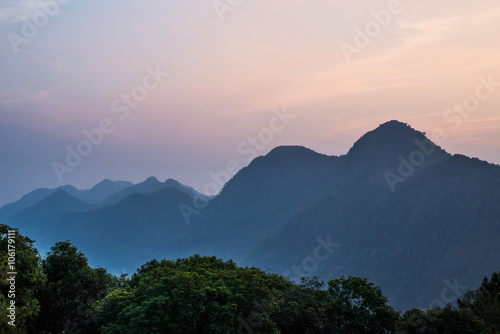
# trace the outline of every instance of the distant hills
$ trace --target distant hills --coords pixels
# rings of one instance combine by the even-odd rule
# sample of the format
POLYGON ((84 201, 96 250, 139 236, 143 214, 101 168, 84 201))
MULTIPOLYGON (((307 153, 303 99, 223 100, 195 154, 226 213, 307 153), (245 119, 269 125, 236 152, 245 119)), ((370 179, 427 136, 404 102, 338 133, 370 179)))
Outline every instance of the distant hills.
POLYGON ((26 195, 20 201, 0 207, 0 221, 21 228, 21 232, 37 240, 40 248, 46 251, 55 241, 70 240, 89 256, 90 262, 117 271, 133 272, 137 266, 152 258, 173 258, 189 256, 195 253, 233 259, 241 265, 254 265, 295 278, 302 275, 317 275, 326 280, 344 275, 366 276, 383 289, 392 305, 403 310, 412 307, 423 307, 456 300, 463 288, 476 288, 484 276, 500 269, 500 166, 459 155, 451 155, 433 143, 422 133, 401 122, 391 120, 361 137, 344 156, 327 156, 299 146, 277 147, 265 156, 256 158, 226 183, 220 194, 210 199, 191 188, 171 179, 161 182, 154 177, 134 185, 128 182, 105 180, 89 190, 81 191, 69 186, 52 189, 38 189, 26 195))
MULTIPOLYGON (((192 205, 194 197, 208 201, 206 196, 189 187, 171 179, 162 182, 151 176, 143 182, 135 184, 129 182, 105 180, 88 190, 81 191, 71 186, 65 186, 53 189, 38 189, 24 196, 19 201, 0 207, 0 222, 21 228, 21 232, 36 240, 41 253, 47 252, 56 241, 70 240, 81 248, 96 265, 105 266, 112 270, 133 272, 138 265, 148 260, 155 251, 154 239, 161 244, 180 234, 186 224, 179 209, 179 204, 192 205), (116 252, 121 249, 120 256, 116 256, 116 252), (33 204, 37 199, 41 199, 33 204)), ((156 257, 165 257, 159 253, 156 257)))
POLYGON ((154 177, 150 177, 144 181, 144 182, 126 187, 114 193, 109 195, 106 199, 101 202, 103 206, 117 203, 124 199, 128 196, 135 193, 143 194, 147 194, 169 187, 173 187, 185 192, 194 197, 198 195, 205 197, 192 188, 182 184, 172 179, 169 179, 162 183, 154 177))
POLYGON ((90 189, 84 190, 79 190, 72 186, 67 185, 52 189, 40 188, 28 193, 19 200, 13 203, 7 204, 0 208, 0 221, 5 221, 28 207, 36 204, 42 200, 60 190, 61 190, 74 197, 89 204, 97 204, 102 202, 107 199, 110 195, 114 194, 133 185, 131 182, 121 181, 112 181, 108 179, 105 179, 90 189))

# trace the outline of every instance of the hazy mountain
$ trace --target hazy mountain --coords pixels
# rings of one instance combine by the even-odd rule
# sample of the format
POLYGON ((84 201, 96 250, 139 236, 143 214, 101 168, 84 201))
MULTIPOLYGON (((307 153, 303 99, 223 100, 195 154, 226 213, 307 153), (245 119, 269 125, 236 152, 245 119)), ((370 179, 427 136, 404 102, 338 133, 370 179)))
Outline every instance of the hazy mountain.
POLYGON ((277 147, 265 156, 257 158, 227 182, 220 193, 203 206, 202 194, 173 180, 161 182, 154 178, 119 190, 103 201, 107 206, 91 210, 68 193, 57 193, 61 197, 38 203, 15 216, 18 221, 44 227, 43 231, 29 236, 46 241, 70 239, 87 254, 95 264, 107 266, 112 270, 132 272, 136 266, 152 258, 177 258, 197 253, 235 259, 241 265, 254 265, 296 278, 302 275, 318 275, 324 280, 346 275, 363 276, 380 285, 392 304, 401 310, 414 306, 425 307, 456 300, 464 290, 477 287, 483 277, 499 270, 500 209, 500 166, 459 155, 452 156, 426 138, 425 134, 397 121, 390 121, 362 136, 345 155, 339 157, 323 155, 299 146, 277 147), (61 207, 48 213, 44 212, 55 202, 61 207))
POLYGON ((33 216, 33 218, 39 217, 48 213, 53 214, 57 214, 75 211, 81 211, 86 210, 92 206, 92 205, 84 202, 71 195, 64 190, 60 189, 35 204, 26 208, 20 213, 14 216, 12 219, 16 219, 18 220, 24 217, 33 216))
MULTIPOLYGON (((206 197, 192 188, 184 185, 172 179, 167 180, 163 183, 159 182, 156 178, 152 177, 145 181, 136 185, 127 181, 113 181, 106 179, 100 182, 90 189, 80 190, 70 185, 61 186, 53 189, 41 188, 35 190, 25 195, 19 200, 13 203, 7 204, 0 208, 0 222, 6 222, 15 215, 28 207, 36 204, 59 190, 63 190, 75 198, 90 204, 98 204, 103 206, 117 203, 126 197, 134 193, 151 193, 166 187, 176 187, 186 192, 192 196, 200 196, 201 199, 206 197)), ((64 210, 69 213, 72 210, 64 210)))
MULTIPOLYGON (((28 207, 14 215, 7 221, 9 225, 20 228, 26 234, 37 240, 37 246, 43 254, 47 252, 56 241, 71 240, 88 253, 98 259, 98 264, 133 272, 136 267, 148 260, 152 255, 157 256, 155 249, 164 243, 180 235, 184 231, 186 224, 179 208, 180 204, 192 204, 195 194, 204 198, 193 189, 171 179, 163 183, 154 178, 148 178, 145 182, 119 190, 115 198, 124 196, 127 192, 131 193, 117 203, 108 205, 86 203, 60 189, 33 205, 28 207), (114 252, 121 248, 120 257, 116 257, 114 252), (136 250, 139 245, 143 252, 136 250), (140 195, 139 191, 148 192, 140 195)), ((76 194, 91 194, 87 197, 97 199, 107 192, 126 186, 128 182, 115 184, 107 179, 90 189, 76 194)))
POLYGON ((33 205, 47 197, 53 194, 59 190, 63 190, 67 193, 77 197, 79 190, 74 187, 69 185, 65 185, 54 189, 41 188, 34 190, 29 193, 25 195, 19 200, 15 202, 11 203, 5 205, 0 208, 0 222, 6 222, 11 217, 20 212, 28 207, 33 205))
POLYGON ((126 188, 133 186, 133 183, 126 181, 112 181, 108 179, 105 179, 90 189, 80 191, 78 198, 85 202, 90 203, 100 203, 113 194, 118 192, 126 188))
MULTIPOLYGON (((179 205, 192 203, 193 197, 175 187, 166 187, 153 193, 145 194, 133 193, 118 203, 101 208, 84 212, 74 212, 66 214, 58 219, 51 222, 52 244, 58 240, 70 240, 88 255, 89 259, 97 265, 104 266, 116 271, 133 272, 136 268, 150 259, 155 257, 162 258, 166 255, 160 251, 162 245, 170 241, 184 232, 187 226, 179 209, 179 205)), ((51 244, 45 244, 45 249, 51 244)))
POLYGON ((87 203, 100 203, 114 193, 133 185, 131 182, 123 181, 112 181, 108 179, 105 179, 90 189, 84 190, 80 190, 70 185, 61 186, 53 189, 41 188, 35 190, 25 195, 18 201, 4 205, 0 209, 0 222, 6 222, 13 216, 30 206, 35 204, 59 190, 63 190, 70 195, 87 203))
POLYGON ((184 185, 173 179, 168 179, 164 182, 160 182, 156 177, 150 177, 143 182, 125 188, 111 195, 101 202, 103 206, 108 205, 115 204, 119 202, 128 196, 134 193, 145 194, 152 193, 167 187, 174 187, 192 196, 199 196, 205 199, 205 196, 199 193, 192 188, 184 185))
POLYGON ((88 204, 67 193, 65 190, 59 189, 35 204, 24 209, 10 218, 7 223, 11 226, 16 227, 20 227, 25 234, 31 236, 40 242, 42 242, 48 238, 51 240, 50 235, 54 235, 57 231, 55 229, 54 223, 58 221, 63 215, 69 212, 79 212, 88 210, 97 206, 94 204, 88 204))

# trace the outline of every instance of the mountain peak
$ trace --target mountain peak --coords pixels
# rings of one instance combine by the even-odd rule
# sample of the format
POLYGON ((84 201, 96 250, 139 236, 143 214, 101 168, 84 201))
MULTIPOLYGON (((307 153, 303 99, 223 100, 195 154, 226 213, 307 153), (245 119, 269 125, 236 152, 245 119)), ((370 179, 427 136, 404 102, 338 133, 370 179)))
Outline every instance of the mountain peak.
POLYGON ((113 181, 112 181, 108 178, 103 179, 101 182, 100 182, 95 185, 94 187, 98 185, 104 185, 113 183, 113 181))
POLYGON ((303 146, 292 145, 290 146, 280 146, 276 147, 269 152, 266 156, 266 157, 270 158, 281 157, 279 158, 288 157, 301 157, 310 156, 312 155, 317 156, 319 153, 316 152, 303 146))
POLYGON ((49 196, 53 199, 61 200, 62 199, 67 198, 71 198, 74 196, 72 196, 64 190, 62 189, 58 189, 51 195, 49 196))
POLYGON ((408 130, 409 129, 415 131, 408 123, 404 123, 400 121, 396 120, 392 120, 384 123, 379 126, 378 129, 390 129, 394 130, 398 129, 402 130, 404 129, 408 130))
POLYGON ((156 177, 152 176, 150 177, 149 177, 142 183, 153 184, 160 183, 160 182, 156 177))
POLYGON ((394 120, 382 124, 374 130, 368 132, 357 141, 349 151, 347 155, 351 157, 359 157, 363 156, 372 158, 376 155, 381 155, 386 156, 396 154, 396 158, 399 155, 409 153, 417 147, 415 143, 416 140, 420 142, 428 140, 425 135, 425 134, 412 128, 410 125, 394 120))
POLYGON ((62 189, 58 189, 54 193, 43 199, 32 207, 53 207, 60 208, 65 207, 69 208, 82 207, 87 207, 87 204, 62 189))
POLYGON ((176 180, 172 178, 169 178, 165 180, 164 184, 169 185, 179 185, 180 183, 176 180))
POLYGON ((451 156, 440 147, 427 138, 424 132, 416 130, 409 125, 395 120, 393 120, 382 124, 378 127, 362 136, 353 146, 349 151, 346 158, 351 161, 355 161, 371 167, 392 170, 395 164, 402 157, 406 159, 412 154, 419 150, 424 153, 426 158, 425 165, 433 164, 447 159, 451 156))
POLYGON ((395 142, 400 141, 404 139, 412 138, 413 139, 417 137, 421 139, 425 137, 423 133, 418 131, 414 129, 409 125, 396 120, 392 120, 385 123, 381 124, 375 129, 368 132, 359 139, 353 146, 349 152, 351 154, 368 145, 377 143, 378 144, 386 144, 390 142, 395 142))

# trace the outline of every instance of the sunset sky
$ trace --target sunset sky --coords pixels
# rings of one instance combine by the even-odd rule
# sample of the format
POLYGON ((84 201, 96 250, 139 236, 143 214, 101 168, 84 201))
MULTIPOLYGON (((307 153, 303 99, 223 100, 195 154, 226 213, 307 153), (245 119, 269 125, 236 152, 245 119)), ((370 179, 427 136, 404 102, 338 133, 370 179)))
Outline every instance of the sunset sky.
POLYGON ((388 120, 397 119, 429 134, 440 128, 447 137, 440 145, 451 153, 460 153, 500 164, 500 4, 498 0, 465 1, 461 0, 384 0, 323 1, 289 0, 186 0, 182 1, 82 0, 40 0, 2 0, 0 6, 0 205, 16 200, 23 194, 38 187, 56 187, 66 183, 85 189, 106 178, 139 182, 152 175, 162 180, 174 178, 201 191, 211 181, 210 172, 224 171, 229 161, 238 161, 240 168, 248 164, 248 156, 241 153, 242 145, 250 147, 248 136, 256 136, 271 124, 276 112, 286 111, 291 117, 266 143, 259 142, 258 154, 263 155, 278 145, 302 145, 324 154, 344 155, 359 137, 388 120), (59 179, 54 171, 54 162, 65 164, 68 146, 74 150, 87 137, 82 133, 101 127, 107 130, 78 165, 59 179), (138 99, 127 102, 122 99, 132 93, 138 99))

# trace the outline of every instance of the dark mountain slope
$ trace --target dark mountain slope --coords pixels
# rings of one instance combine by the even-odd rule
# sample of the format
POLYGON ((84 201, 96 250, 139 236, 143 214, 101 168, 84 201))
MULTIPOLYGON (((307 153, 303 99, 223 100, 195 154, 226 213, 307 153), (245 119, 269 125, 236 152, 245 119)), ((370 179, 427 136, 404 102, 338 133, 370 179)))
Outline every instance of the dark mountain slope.
MULTIPOLYGON (((382 186, 387 185, 386 172, 393 173, 399 175, 399 169, 403 161, 407 161, 414 170, 413 174, 424 170, 428 167, 448 159, 451 155, 446 152, 427 138, 424 133, 416 130, 407 124, 396 121, 390 121, 381 125, 377 128, 367 133, 358 140, 349 151, 347 155, 342 157, 342 163, 345 168, 349 169, 351 178, 353 178, 357 181, 367 184, 375 183, 382 186)), ((402 171, 407 172, 406 163, 402 171)))
POLYGON ((179 243, 172 245, 174 251, 182 248, 178 244, 186 245, 185 251, 178 254, 186 257, 190 251, 233 257, 238 260, 244 258, 264 238, 268 237, 287 220, 321 201, 326 197, 336 194, 341 197, 351 196, 363 199, 363 193, 371 187, 390 194, 390 189, 384 175, 388 170, 396 172, 400 163, 399 156, 410 156, 413 151, 421 149, 417 142, 427 146, 431 145, 432 154, 425 156, 425 162, 415 168, 415 173, 446 160, 451 156, 437 146, 432 146, 423 133, 417 131, 405 124, 395 121, 390 121, 363 136, 356 142, 347 155, 339 157, 322 155, 304 147, 296 146, 278 147, 265 156, 257 158, 247 167, 243 169, 229 181, 221 192, 202 213, 193 218, 194 223, 179 243), (363 191, 352 191, 362 186, 363 191))
POLYGON ((211 253, 238 258, 247 252, 261 239, 273 233, 274 229, 291 217, 306 209, 329 194, 342 182, 341 173, 331 173, 336 170, 339 158, 319 154, 302 146, 277 147, 266 156, 257 158, 247 167, 240 171, 225 185, 223 189, 198 216, 194 216, 185 236, 172 246, 175 251, 182 249, 182 245, 186 246, 185 253, 181 251, 179 255, 193 252, 211 253))
POLYGON ((276 234, 262 243, 259 249, 246 260, 250 263, 269 267, 280 272, 285 272, 295 265, 299 266, 305 274, 318 275, 325 279, 349 274, 367 277, 381 285, 393 304, 402 309, 415 306, 426 307, 436 299, 440 300, 442 290, 446 288, 445 279, 452 283, 456 277, 461 286, 476 287, 484 275, 498 270, 500 251, 497 246, 500 239, 500 205, 500 167, 460 156, 455 156, 410 177, 395 193, 388 192, 384 187, 356 185, 345 189, 292 219, 276 234), (325 239, 330 234, 332 242, 340 244, 324 262, 316 260, 317 266, 308 273, 302 264, 305 259, 312 256, 318 244, 317 238, 325 239))

